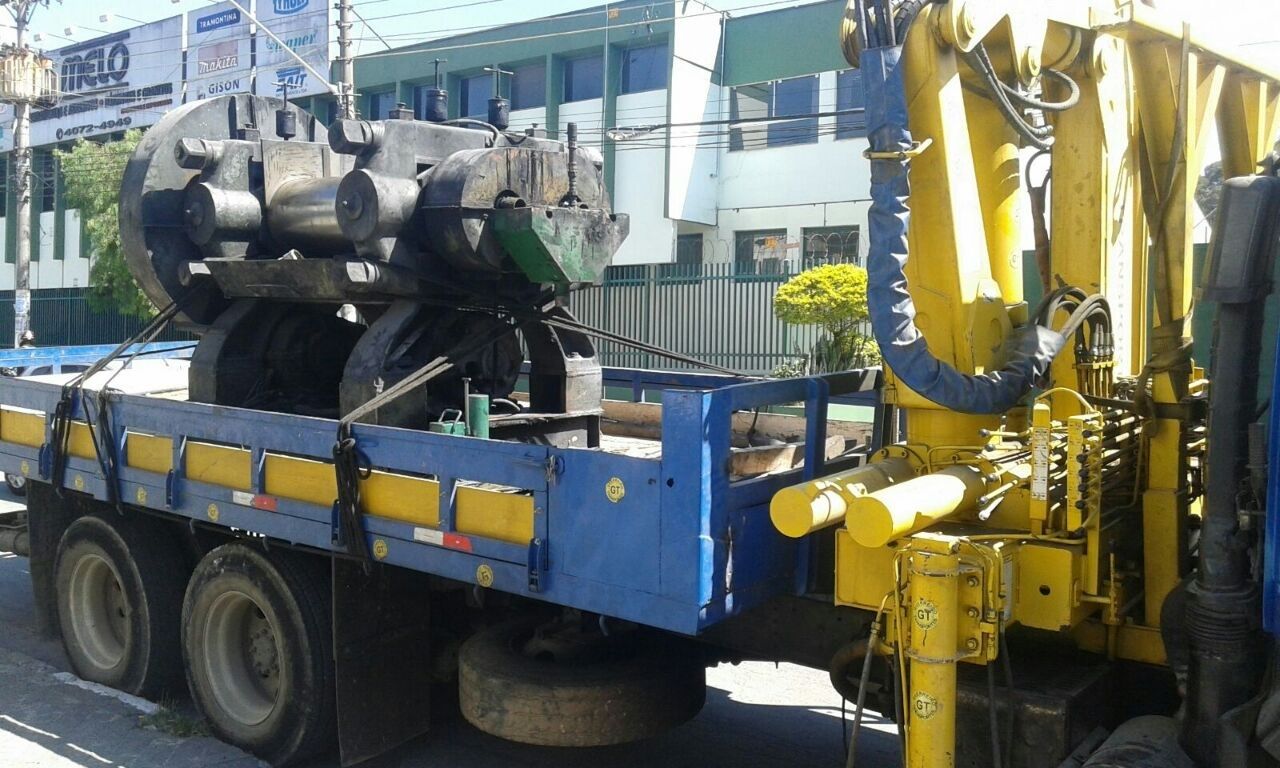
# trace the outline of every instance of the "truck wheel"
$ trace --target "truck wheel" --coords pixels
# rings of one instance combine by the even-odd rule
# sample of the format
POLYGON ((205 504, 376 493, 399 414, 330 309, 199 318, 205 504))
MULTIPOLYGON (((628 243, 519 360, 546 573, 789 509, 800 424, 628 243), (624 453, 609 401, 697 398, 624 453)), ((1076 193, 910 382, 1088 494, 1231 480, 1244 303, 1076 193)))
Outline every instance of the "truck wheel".
POLYGON ((54 579, 58 621, 65 649, 74 671, 81 678, 145 697, 153 697, 179 689, 182 677, 179 644, 184 563, 177 546, 163 536, 143 537, 135 526, 109 524, 105 519, 90 516, 78 518, 65 531, 57 548, 54 579))
POLYGON ((329 590, 324 571, 294 553, 275 554, 270 558, 244 544, 232 543, 213 549, 198 564, 192 576, 182 610, 183 644, 188 681, 193 699, 216 735, 278 766, 306 758, 331 745, 336 724, 329 590))
POLYGON ((532 745, 586 747, 620 744, 655 736, 694 717, 705 702, 705 667, 693 651, 634 632, 628 636, 603 638, 598 645, 582 653, 581 644, 548 642, 530 621, 520 621, 489 627, 465 641, 459 652, 459 702, 464 717, 479 730, 504 739, 532 745))

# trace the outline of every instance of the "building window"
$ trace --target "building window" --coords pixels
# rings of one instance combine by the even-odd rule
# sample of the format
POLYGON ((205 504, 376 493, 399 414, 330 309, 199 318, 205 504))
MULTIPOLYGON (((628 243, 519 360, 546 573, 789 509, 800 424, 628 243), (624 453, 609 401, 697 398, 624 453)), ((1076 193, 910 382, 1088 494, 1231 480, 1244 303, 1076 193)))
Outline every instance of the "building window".
POLYGON ((564 67, 564 102, 570 102, 601 98, 603 91, 603 57, 598 54, 591 56, 568 60, 564 67))
POLYGON ((630 94, 667 88, 668 74, 668 45, 663 43, 658 45, 628 49, 622 52, 620 87, 620 94, 630 94))
POLYGON ((860 251, 860 227, 856 226, 817 227, 803 229, 802 253, 805 268, 823 264, 836 264, 840 263, 861 264, 860 251))
POLYGON ((34 164, 35 185, 33 196, 38 212, 47 212, 54 211, 56 207, 57 187, 57 167, 56 160, 51 152, 36 152, 34 164))
POLYGON ((389 119, 391 112, 396 106, 396 95, 394 90, 371 94, 369 98, 369 119, 376 120, 380 120, 389 119))
MULTIPOLYGON (((732 92, 730 117, 733 121, 753 119, 781 118, 816 114, 818 109, 818 76, 812 75, 765 83, 734 87, 732 92)), ((730 129, 730 147, 731 151, 816 143, 818 139, 818 119, 814 117, 801 117, 800 119, 739 125, 730 129)))
POLYGON ((838 114, 836 120, 836 140, 866 137, 865 104, 865 97, 860 70, 847 70, 837 73, 837 111, 842 112, 858 110, 851 114, 838 114))
POLYGON ((735 233, 735 275, 767 275, 780 273, 782 263, 786 256, 787 246, 787 231, 783 229, 741 231, 735 233))
POLYGON ((513 73, 510 77, 510 94, 511 108, 515 110, 536 108, 545 106, 546 87, 546 64, 532 64, 512 68, 513 73))
POLYGON ((461 79, 460 96, 460 113, 463 117, 487 120, 488 114, 488 101, 493 95, 493 76, 490 72, 461 79))
POLYGON ((701 265, 704 260, 704 243, 703 234, 699 233, 677 235, 676 252, 676 263, 684 265, 701 265))

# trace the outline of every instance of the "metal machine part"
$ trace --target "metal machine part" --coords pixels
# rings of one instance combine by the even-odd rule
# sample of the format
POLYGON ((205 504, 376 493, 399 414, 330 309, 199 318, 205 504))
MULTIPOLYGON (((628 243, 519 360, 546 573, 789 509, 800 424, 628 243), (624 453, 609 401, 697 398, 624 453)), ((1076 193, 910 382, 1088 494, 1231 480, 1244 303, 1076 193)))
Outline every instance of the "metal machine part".
MULTIPOLYGON (((282 101, 230 95, 177 109, 146 136, 125 173, 121 222, 128 264, 152 301, 163 306, 201 285, 208 297, 183 308, 187 320, 206 334, 192 366, 191 399, 228 405, 343 415, 464 339, 486 333, 544 305, 549 294, 596 282, 628 232, 628 218, 611 212, 599 152, 474 121, 417 122, 408 110, 397 110, 390 121, 338 120, 324 133, 314 119, 282 101), (338 306, 350 306, 351 322, 334 316, 338 306)), ((505 414, 492 433, 520 439, 594 443, 598 440, 599 366, 590 341, 564 329, 526 328, 522 334, 532 368, 529 414, 505 414)), ((474 392, 506 399, 513 392, 523 358, 521 342, 514 333, 463 361, 411 398, 379 410, 373 421, 423 429, 445 410, 464 406, 464 378, 474 392)))

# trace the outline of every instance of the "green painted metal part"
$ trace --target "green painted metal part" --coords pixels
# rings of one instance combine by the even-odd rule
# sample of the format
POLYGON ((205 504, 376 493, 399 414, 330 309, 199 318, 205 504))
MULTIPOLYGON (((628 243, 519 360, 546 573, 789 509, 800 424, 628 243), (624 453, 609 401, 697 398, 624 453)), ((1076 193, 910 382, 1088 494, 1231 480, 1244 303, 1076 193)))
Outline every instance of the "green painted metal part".
POLYGON ((430 432, 461 436, 467 436, 467 425, 463 418, 462 410, 448 409, 442 413, 439 421, 431 422, 428 426, 430 432))
POLYGON ((470 436, 484 439, 488 439, 490 435, 490 397, 486 394, 472 394, 468 396, 466 416, 466 424, 467 432, 470 436))
POLYGON ((515 262, 532 281, 560 286, 601 282, 605 268, 629 231, 629 217, 600 210, 564 207, 523 207, 496 211, 491 220, 494 234, 515 262))

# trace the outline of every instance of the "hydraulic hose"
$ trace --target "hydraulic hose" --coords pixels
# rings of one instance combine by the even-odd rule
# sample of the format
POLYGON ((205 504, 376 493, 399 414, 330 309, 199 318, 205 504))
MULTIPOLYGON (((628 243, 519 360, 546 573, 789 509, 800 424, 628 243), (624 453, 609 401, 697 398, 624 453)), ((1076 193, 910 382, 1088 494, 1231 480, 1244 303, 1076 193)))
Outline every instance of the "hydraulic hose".
POLYGON ((872 329, 886 364, 907 387, 944 408, 970 414, 998 414, 1011 410, 1046 372, 1067 341, 1063 334, 1033 323, 1017 329, 1006 341, 1006 364, 1000 369, 980 375, 965 375, 934 356, 915 322, 916 311, 904 272, 909 256, 907 231, 910 220, 908 158, 915 145, 908 127, 908 112, 900 45, 867 49, 861 52, 871 164, 871 204, 869 213, 868 300, 872 329))

